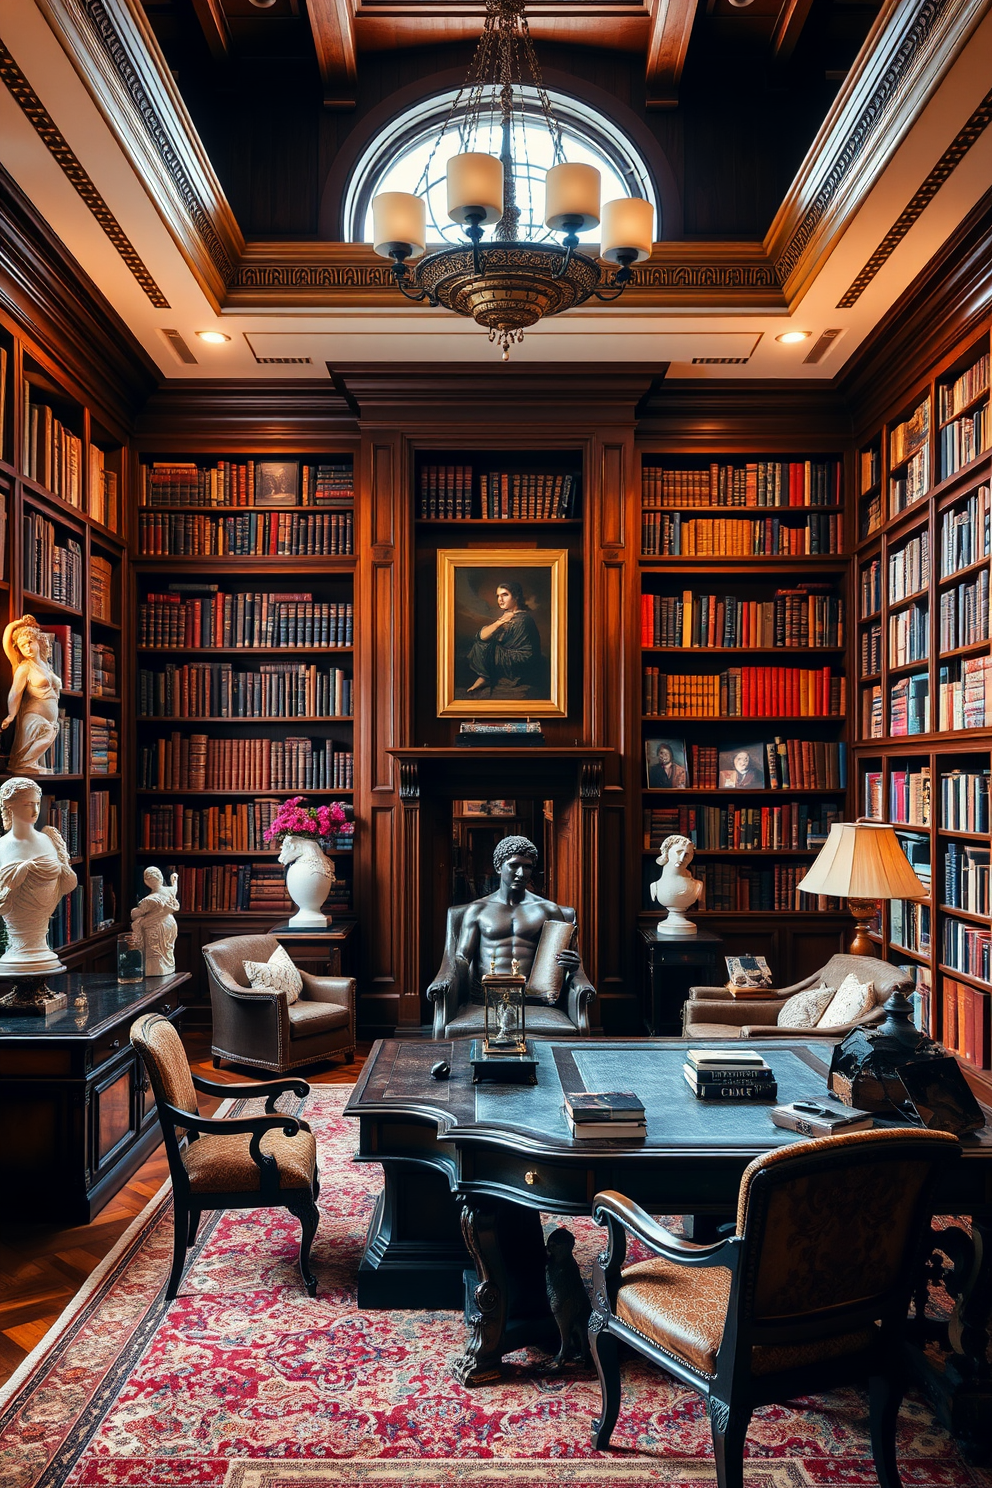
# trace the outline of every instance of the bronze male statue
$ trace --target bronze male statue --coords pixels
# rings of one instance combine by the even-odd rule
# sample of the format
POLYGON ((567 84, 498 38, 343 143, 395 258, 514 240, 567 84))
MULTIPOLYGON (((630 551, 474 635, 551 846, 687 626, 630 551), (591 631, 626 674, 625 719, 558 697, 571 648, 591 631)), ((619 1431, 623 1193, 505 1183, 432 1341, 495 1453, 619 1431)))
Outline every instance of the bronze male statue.
MULTIPOLYGON (((495 848, 493 863, 501 878, 496 892, 449 911, 445 954, 442 965, 426 994, 435 1007, 434 1038, 441 1038, 479 1032, 483 999, 480 976, 494 968, 499 975, 511 973, 514 959, 525 976, 530 973, 543 927, 548 920, 575 924, 575 910, 543 898, 529 888, 538 859, 538 847, 524 836, 502 838, 495 848)), ((527 1010, 527 1032, 563 1035, 589 1032, 588 1005, 596 993, 585 974, 579 953, 572 948, 559 951, 555 959, 566 975, 559 1006, 527 1010)))

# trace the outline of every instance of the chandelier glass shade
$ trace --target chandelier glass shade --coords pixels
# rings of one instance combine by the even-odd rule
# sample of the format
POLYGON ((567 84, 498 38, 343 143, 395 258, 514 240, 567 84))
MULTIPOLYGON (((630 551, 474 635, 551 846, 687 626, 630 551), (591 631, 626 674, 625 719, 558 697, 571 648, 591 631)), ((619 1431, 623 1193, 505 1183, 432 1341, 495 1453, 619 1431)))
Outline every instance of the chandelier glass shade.
POLYGON ((487 0, 485 27, 467 77, 434 144, 417 192, 382 191, 372 202, 374 250, 392 261, 394 282, 407 299, 442 307, 475 320, 501 348, 505 362, 512 344, 522 341, 525 330, 546 316, 560 313, 594 298, 609 302, 619 297, 632 278, 631 265, 650 256, 653 237, 653 206, 642 198, 628 197, 600 204, 600 172, 591 164, 564 161, 561 130, 545 90, 524 11, 524 0, 487 0), (552 166, 546 171, 544 225, 563 240, 521 241, 514 155, 515 128, 527 72, 552 142, 552 166), (461 149, 448 160, 446 176, 448 217, 463 228, 466 241, 425 255, 427 211, 420 189, 430 178, 431 162, 451 122, 458 118, 461 149), (600 257, 617 268, 610 275, 589 255, 578 250, 579 235, 602 222, 600 257), (494 123, 501 145, 499 157, 473 148, 482 132, 483 118, 494 123), (484 243, 485 228, 494 228, 493 239, 484 243))

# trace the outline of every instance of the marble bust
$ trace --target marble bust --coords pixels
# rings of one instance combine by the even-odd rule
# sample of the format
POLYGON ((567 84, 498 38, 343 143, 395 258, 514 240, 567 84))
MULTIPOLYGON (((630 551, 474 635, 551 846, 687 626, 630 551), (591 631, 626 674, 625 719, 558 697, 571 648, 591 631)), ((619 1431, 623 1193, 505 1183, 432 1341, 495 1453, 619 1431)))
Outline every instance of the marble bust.
POLYGON ((144 954, 145 976, 171 975, 175 970, 175 956, 174 951, 178 930, 174 912, 180 909, 178 894, 178 875, 173 872, 168 888, 161 872, 157 867, 149 866, 143 874, 144 883, 150 890, 131 911, 132 934, 140 941, 144 954))
POLYGON ((657 924, 657 933, 663 935, 695 935, 698 926, 686 918, 684 911, 697 903, 702 907, 704 896, 704 884, 687 872, 694 853, 694 848, 689 838, 675 833, 663 841, 656 862, 663 870, 659 878, 650 885, 651 898, 667 911, 667 917, 657 924))
POLYGON ((77 886, 77 877, 72 868, 63 838, 52 825, 40 830, 35 826, 40 810, 41 790, 36 781, 22 776, 7 779, 0 788, 0 816, 5 833, 0 839, 0 912, 6 925, 8 945, 0 960, 0 977, 25 981, 35 976, 41 988, 46 974, 66 970, 48 945, 49 920, 60 899, 77 886))
POLYGON ((15 774, 51 774, 51 768, 40 763, 58 736, 58 711, 62 682, 50 665, 51 640, 43 631, 33 615, 26 614, 6 625, 2 645, 13 671, 3 728, 16 724, 15 734, 8 761, 8 769, 15 774))

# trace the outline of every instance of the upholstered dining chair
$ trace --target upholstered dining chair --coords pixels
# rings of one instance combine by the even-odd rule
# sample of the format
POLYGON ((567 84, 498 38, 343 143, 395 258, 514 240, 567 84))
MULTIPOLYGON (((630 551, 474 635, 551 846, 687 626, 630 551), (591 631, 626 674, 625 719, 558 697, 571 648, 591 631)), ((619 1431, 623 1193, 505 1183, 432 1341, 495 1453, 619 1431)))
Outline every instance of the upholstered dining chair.
POLYGON ((178 1293, 188 1248, 195 1240, 202 1210, 285 1207, 301 1222, 299 1269, 309 1296, 316 1296, 316 1280, 309 1268, 310 1249, 318 1224, 317 1198, 319 1191, 315 1140, 306 1121, 276 1111, 275 1102, 286 1091, 304 1098, 310 1087, 301 1079, 284 1079, 246 1085, 215 1084, 192 1074, 178 1033, 166 1017, 148 1013, 135 1021, 130 1030, 131 1043, 143 1060, 154 1093, 172 1179, 174 1204, 173 1262, 166 1295, 171 1301, 178 1293), (206 1119, 198 1114, 195 1090, 223 1097, 266 1098, 265 1115, 206 1119))
POLYGON ((597 1260, 589 1338, 602 1390, 602 1411, 593 1426, 593 1446, 608 1447, 622 1401, 617 1344, 624 1343, 703 1396, 708 1403, 718 1488, 742 1488, 744 1443, 751 1414, 757 1406, 868 1381, 871 1450, 881 1488, 901 1488, 895 1453, 896 1419, 901 1398, 900 1343, 931 1213, 930 1200, 937 1174, 960 1156, 958 1140, 946 1134, 908 1129, 876 1129, 789 1144, 753 1161, 742 1175, 735 1234, 712 1245, 696 1246, 673 1236, 637 1205, 612 1190, 596 1195, 592 1216, 609 1231, 607 1251, 597 1260), (627 1232, 637 1237, 654 1255, 624 1269, 627 1232))

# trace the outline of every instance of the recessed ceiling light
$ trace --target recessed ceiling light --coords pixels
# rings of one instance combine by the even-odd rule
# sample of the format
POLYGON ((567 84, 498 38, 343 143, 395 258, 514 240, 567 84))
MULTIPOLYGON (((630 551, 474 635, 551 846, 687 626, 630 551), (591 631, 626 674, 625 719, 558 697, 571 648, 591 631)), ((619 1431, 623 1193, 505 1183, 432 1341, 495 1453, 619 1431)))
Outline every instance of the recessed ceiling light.
POLYGON ((786 344, 795 344, 803 341, 809 338, 813 334, 809 331, 792 330, 779 335, 775 338, 779 343, 786 344))
POLYGON ((230 336, 217 330, 196 331, 198 338, 210 344, 221 344, 229 342, 231 338, 230 336))

